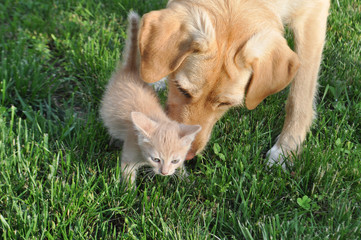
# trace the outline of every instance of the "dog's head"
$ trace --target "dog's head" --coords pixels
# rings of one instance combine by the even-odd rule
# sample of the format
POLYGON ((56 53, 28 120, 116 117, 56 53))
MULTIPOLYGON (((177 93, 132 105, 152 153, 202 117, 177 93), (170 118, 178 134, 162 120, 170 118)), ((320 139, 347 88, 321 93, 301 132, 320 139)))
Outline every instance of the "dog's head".
POLYGON ((197 135, 188 158, 198 153, 205 147, 215 123, 231 106, 244 105, 249 109, 254 109, 264 98, 285 88, 293 78, 299 66, 298 57, 288 46, 282 35, 282 26, 275 20, 263 19, 256 13, 232 16, 215 11, 194 6, 176 5, 163 10, 150 12, 143 17, 139 38, 139 46, 141 57, 141 74, 144 81, 151 83, 157 81, 166 76, 169 80, 169 89, 167 106, 169 117, 186 124, 198 124, 202 126, 202 131, 197 135))

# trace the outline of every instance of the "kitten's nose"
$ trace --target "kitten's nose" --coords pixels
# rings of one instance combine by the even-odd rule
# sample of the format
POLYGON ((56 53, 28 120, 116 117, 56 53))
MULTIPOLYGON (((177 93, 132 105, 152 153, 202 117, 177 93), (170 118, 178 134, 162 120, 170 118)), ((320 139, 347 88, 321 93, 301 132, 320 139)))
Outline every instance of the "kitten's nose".
POLYGON ((168 175, 168 172, 162 172, 160 173, 164 176, 168 175))
POLYGON ((194 152, 190 150, 187 154, 186 156, 186 160, 190 160, 194 158, 195 157, 195 153, 194 152))

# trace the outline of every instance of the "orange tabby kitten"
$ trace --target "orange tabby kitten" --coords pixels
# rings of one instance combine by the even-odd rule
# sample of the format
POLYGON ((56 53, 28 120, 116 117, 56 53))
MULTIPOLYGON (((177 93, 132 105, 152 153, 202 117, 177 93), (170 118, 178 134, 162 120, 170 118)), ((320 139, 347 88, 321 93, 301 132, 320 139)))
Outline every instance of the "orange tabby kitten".
POLYGON ((185 157, 196 135, 202 128, 198 125, 188 125, 180 124, 169 119, 164 112, 153 89, 144 82, 139 75, 138 42, 139 17, 136 13, 130 12, 129 17, 128 38, 126 43, 123 64, 115 73, 108 84, 101 104, 100 113, 101 117, 111 136, 118 139, 124 140, 121 163, 121 167, 123 174, 123 179, 130 178, 131 183, 135 182, 137 168, 145 165, 152 167, 154 172, 165 176, 174 174, 179 167, 183 171, 185 157))

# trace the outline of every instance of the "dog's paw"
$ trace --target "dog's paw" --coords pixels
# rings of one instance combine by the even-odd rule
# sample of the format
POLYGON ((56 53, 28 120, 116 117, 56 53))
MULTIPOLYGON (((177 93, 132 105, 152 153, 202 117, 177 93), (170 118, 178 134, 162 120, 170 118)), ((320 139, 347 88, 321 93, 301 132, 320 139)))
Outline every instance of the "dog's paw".
POLYGON ((282 149, 282 148, 276 145, 275 145, 267 152, 266 156, 267 160, 267 166, 270 167, 277 165, 281 165, 284 170, 286 170, 286 163, 287 155, 285 155, 285 153, 282 149))

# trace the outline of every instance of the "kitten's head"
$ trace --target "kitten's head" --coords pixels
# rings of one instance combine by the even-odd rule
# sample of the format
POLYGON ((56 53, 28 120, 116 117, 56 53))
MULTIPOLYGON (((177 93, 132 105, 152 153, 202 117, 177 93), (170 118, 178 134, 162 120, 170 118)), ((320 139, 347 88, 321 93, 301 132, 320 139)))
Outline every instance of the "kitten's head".
POLYGON ((157 122, 151 119, 142 113, 138 112, 131 112, 131 118, 137 132, 139 145, 143 155, 156 174, 160 174, 165 176, 174 174, 177 168, 183 166, 185 158, 197 133, 201 130, 201 126, 197 125, 187 125, 178 123, 174 121, 162 122, 157 122))

